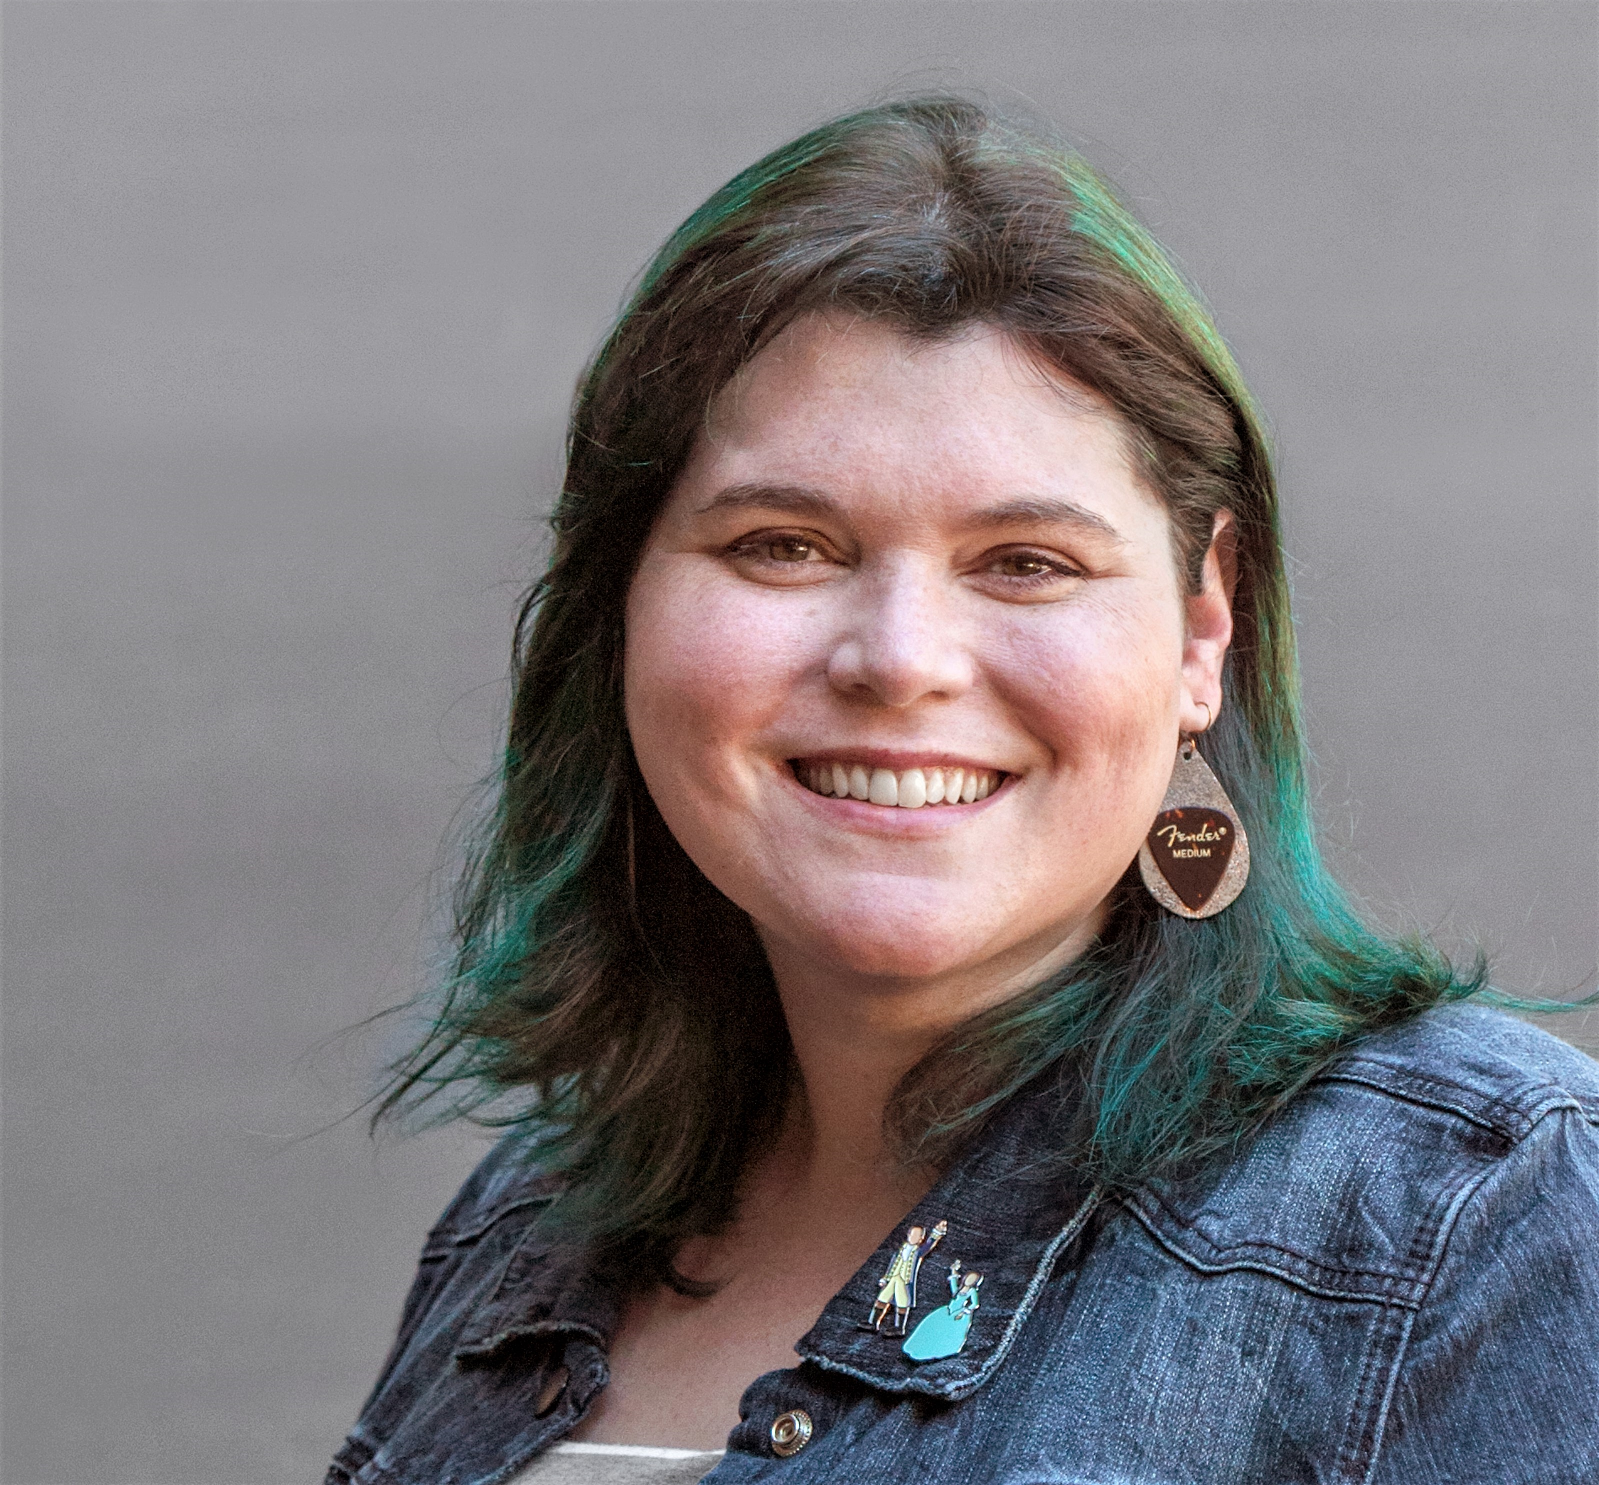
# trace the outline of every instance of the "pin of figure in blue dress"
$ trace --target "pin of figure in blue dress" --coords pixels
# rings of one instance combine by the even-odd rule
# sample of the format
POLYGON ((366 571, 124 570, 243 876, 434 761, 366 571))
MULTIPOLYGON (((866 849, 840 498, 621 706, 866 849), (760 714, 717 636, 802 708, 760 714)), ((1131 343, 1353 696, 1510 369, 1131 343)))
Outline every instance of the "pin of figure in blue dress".
POLYGON ((926 1316, 913 1331, 902 1348, 905 1355, 915 1361, 937 1360, 957 1354, 965 1344, 974 1312, 979 1308, 978 1291, 984 1276, 975 1270, 962 1275, 960 1260, 951 1262, 948 1282, 952 1297, 948 1304, 926 1316))

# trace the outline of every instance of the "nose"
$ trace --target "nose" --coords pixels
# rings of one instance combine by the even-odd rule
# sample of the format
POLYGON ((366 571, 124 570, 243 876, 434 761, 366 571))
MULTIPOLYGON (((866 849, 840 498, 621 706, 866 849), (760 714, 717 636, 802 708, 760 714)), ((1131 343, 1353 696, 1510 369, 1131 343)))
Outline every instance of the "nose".
POLYGON ((954 595, 930 565, 907 559, 858 576, 846 626, 830 657, 826 673, 834 689, 850 698, 899 709, 925 699, 953 699, 972 686, 973 662, 954 595))

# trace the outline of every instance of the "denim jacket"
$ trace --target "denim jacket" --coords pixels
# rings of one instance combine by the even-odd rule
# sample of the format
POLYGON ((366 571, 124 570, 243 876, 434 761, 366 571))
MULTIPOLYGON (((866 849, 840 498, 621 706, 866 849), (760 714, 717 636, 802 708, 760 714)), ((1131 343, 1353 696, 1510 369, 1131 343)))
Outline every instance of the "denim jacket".
MULTIPOLYGON (((1039 1094, 1020 1094, 827 1306, 797 1346, 798 1364, 753 1379, 712 1484, 906 1481, 930 1485, 1277 1485, 1360 1481, 1370 1485, 1592 1485, 1599 1480, 1599 1065, 1548 1035, 1490 1010, 1456 1006, 1369 1037, 1331 1064, 1229 1162, 1199 1177, 1108 1195, 1040 1166, 1051 1110, 1039 1094), (955 1259, 985 1275, 964 1348, 943 1360, 908 1361, 897 1336, 862 1328, 906 1226, 950 1222, 933 1271, 955 1259), (793 1450, 794 1426, 772 1430, 796 1411, 809 1418, 810 1436, 793 1450)), ((397 1339, 377 1385, 327 1476, 328 1485, 499 1485, 578 1423, 604 1384, 619 1300, 576 1259, 559 1257, 535 1223, 551 1192, 510 1136, 487 1157, 428 1237, 397 1339)), ((928 1283, 911 1326, 942 1300, 928 1283)))

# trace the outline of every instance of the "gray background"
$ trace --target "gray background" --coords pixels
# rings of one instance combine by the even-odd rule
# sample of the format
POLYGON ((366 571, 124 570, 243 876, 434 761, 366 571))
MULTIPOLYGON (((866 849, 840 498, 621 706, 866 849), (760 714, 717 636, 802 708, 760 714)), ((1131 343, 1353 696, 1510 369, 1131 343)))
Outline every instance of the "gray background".
POLYGON ((355 1119, 313 1135, 361 1100, 390 1033, 337 1034, 415 987, 433 954, 425 928, 448 824, 494 751, 513 601, 535 567, 571 381, 654 244, 727 174, 806 125, 897 84, 963 80, 1050 114, 1119 181, 1207 293, 1274 421, 1280 444, 1324 824, 1346 875, 1391 920, 1487 940, 1508 986, 1571 995, 1596 968, 1595 11, 1589 4, 1272 4, 11 4, 5 11, 5 1459, 7 1484, 315 1479, 376 1370, 422 1233, 482 1144, 465 1130, 372 1148, 355 1119))

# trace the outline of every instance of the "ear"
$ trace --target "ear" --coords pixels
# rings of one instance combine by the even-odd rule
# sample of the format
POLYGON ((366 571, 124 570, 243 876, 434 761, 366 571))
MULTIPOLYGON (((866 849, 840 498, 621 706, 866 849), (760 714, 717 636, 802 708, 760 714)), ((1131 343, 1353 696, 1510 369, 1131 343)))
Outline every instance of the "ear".
POLYGON ((1223 509, 1214 515, 1211 539, 1203 564, 1201 588, 1185 598, 1186 628, 1182 664, 1182 687, 1179 726, 1183 732, 1200 732, 1216 719, 1222 706, 1221 677, 1224 658, 1233 633, 1232 604, 1237 578, 1237 525, 1231 512, 1223 509))

